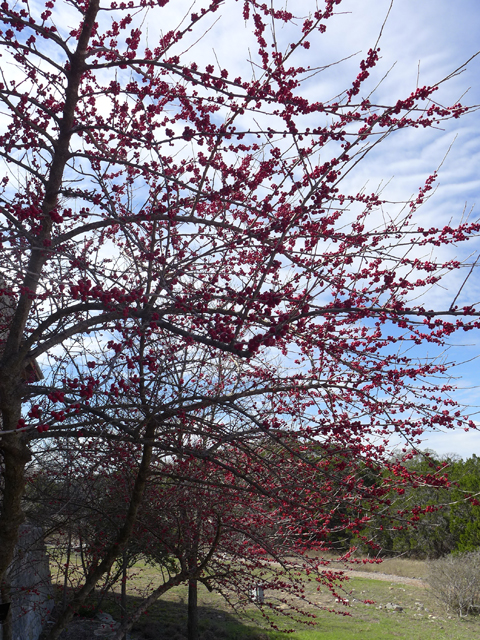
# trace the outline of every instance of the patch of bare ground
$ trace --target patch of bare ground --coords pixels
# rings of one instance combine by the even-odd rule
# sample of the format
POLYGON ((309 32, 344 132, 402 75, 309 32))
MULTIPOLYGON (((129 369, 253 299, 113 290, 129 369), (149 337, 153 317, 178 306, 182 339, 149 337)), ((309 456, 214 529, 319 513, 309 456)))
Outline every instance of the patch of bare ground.
POLYGON ((379 572, 367 571, 352 569, 350 569, 343 572, 351 578, 356 577, 386 581, 411 585, 426 589, 426 583, 420 578, 413 578, 405 576, 401 576, 379 572))

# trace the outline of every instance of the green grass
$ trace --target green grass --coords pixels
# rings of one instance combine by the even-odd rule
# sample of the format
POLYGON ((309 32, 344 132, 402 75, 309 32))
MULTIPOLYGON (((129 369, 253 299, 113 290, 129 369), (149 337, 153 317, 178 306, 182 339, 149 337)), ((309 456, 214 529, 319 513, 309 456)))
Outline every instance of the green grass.
MULTIPOLYGON (((243 614, 234 616, 221 605, 209 606, 211 596, 207 591, 200 590, 200 623, 205 640, 224 638, 230 640, 279 640, 287 638, 295 640, 383 640, 390 638, 409 640, 477 640, 480 636, 480 620, 473 618, 460 620, 454 616, 448 617, 442 607, 437 604, 427 590, 417 587, 370 579, 356 579, 351 580, 352 596, 375 600, 374 606, 354 602, 346 609, 351 615, 347 617, 333 614, 325 611, 317 613, 316 626, 311 628, 279 618, 279 623, 295 627, 295 632, 287 635, 265 628, 260 613, 253 608, 243 614), (404 608, 403 612, 389 611, 382 607, 389 602, 396 603, 404 608)), ((152 640, 163 640, 163 632, 166 622, 177 633, 180 640, 182 632, 186 627, 186 589, 180 587, 150 610, 148 618, 141 621, 136 627, 139 632, 147 631, 146 637, 152 640)))
MULTIPOLYGON (((208 591, 199 584, 199 615, 201 640, 277 640, 289 638, 293 640, 383 640, 390 638, 409 640, 477 640, 480 636, 480 617, 461 620, 445 611, 445 607, 436 601, 428 589, 419 586, 375 579, 375 571, 390 572, 410 577, 418 577, 424 574, 424 566, 422 562, 397 559, 372 568, 372 577, 353 577, 348 583, 350 607, 342 607, 336 603, 328 592, 318 594, 316 581, 306 582, 306 596, 312 601, 324 606, 333 607, 350 616, 338 615, 318 609, 306 608, 307 612, 316 614, 316 627, 311 627, 291 620, 284 615, 277 615, 273 621, 281 628, 293 628, 294 632, 288 635, 270 629, 258 609, 251 604, 244 613, 232 612, 218 593, 208 591), (387 603, 393 603, 403 607, 403 612, 384 609, 387 603), (362 600, 372 600, 376 604, 366 605, 362 600)), ((132 640, 184 640, 187 620, 187 587, 182 585, 166 593, 133 628, 132 640)), ((138 566, 139 573, 133 582, 128 599, 128 606, 131 611, 140 600, 139 592, 146 589, 151 581, 158 581, 158 575, 150 566, 138 566)), ((102 608, 119 620, 118 596, 112 595, 102 603, 102 608)), ((268 590, 265 595, 268 603, 268 590)))
MULTIPOLYGON (((297 640, 385 640, 385 638, 396 638, 408 640, 476 640, 480 635, 480 620, 473 618, 460 620, 454 616, 449 617, 428 591, 418 587, 370 579, 356 578, 351 580, 350 587, 354 590, 350 597, 375 600, 374 606, 353 601, 347 610, 351 615, 347 617, 334 615, 327 612, 319 612, 317 619, 317 627, 310 629, 297 627, 295 632, 288 637, 297 640), (390 602, 403 606, 403 612, 387 611, 383 606, 390 602)), ((266 636, 271 640, 278 640, 287 636, 269 631, 266 636)))

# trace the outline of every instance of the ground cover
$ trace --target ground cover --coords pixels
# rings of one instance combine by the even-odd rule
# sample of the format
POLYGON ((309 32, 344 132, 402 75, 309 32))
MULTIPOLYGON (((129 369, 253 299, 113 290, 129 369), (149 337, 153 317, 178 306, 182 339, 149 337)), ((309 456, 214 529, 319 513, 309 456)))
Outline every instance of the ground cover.
MULTIPOLYGON (((329 593, 317 592, 314 580, 306 583, 306 597, 319 604, 351 615, 335 615, 327 611, 315 610, 305 606, 305 611, 316 614, 316 626, 312 627, 288 621, 288 606, 284 605, 282 612, 273 619, 280 628, 293 628, 294 632, 288 635, 269 629, 260 611, 252 604, 243 612, 233 612, 218 593, 210 592, 200 584, 199 589, 199 613, 201 640, 278 640, 289 637, 293 640, 380 640, 391 638, 410 640, 476 640, 480 635, 480 619, 471 617, 461 620, 445 611, 444 606, 437 602, 421 578, 426 572, 426 563, 401 559, 393 559, 379 565, 359 566, 359 572, 351 572, 345 596, 349 601, 348 608, 336 603, 329 593), (363 600, 371 600, 375 604, 364 604, 363 600), (396 575, 387 573, 395 569, 396 575)), ((187 616, 187 586, 181 586, 166 593, 136 625, 131 635, 132 640, 184 640, 187 616)), ((156 578, 154 568, 139 564, 131 572, 136 574, 130 583, 127 607, 132 610, 140 599, 139 593, 156 578)), ((119 620, 119 593, 112 593, 102 602, 102 610, 110 613, 119 620)), ((83 640, 80 630, 80 619, 64 636, 65 640, 83 640)), ((273 596, 266 591, 266 601, 275 604, 273 596)), ((94 610, 87 608, 82 612, 88 616, 94 610)), ((95 605, 95 596, 89 601, 89 608, 95 605)))

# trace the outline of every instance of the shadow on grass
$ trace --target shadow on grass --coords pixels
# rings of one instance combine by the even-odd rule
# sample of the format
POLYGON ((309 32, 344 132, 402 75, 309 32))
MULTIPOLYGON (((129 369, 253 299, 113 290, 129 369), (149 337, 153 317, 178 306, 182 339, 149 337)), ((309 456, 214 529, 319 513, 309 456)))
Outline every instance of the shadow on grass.
MULTIPOLYGON (((159 601, 149 610, 148 616, 143 616, 134 627, 132 631, 143 634, 144 640, 186 640, 187 618, 187 607, 185 602, 159 601)), ((199 606, 198 610, 199 622, 199 632, 200 640, 268 640, 269 634, 247 626, 231 613, 208 606, 199 606)))
MULTIPOLYGON (((132 640, 187 640, 187 603, 183 597, 176 601, 168 600, 159 600, 151 606, 146 614, 133 626, 130 636, 132 640)), ((272 636, 265 631, 243 623, 235 614, 213 606, 198 606, 199 626, 199 640, 271 640, 272 636)), ((77 631, 72 633, 71 628, 62 636, 71 640, 84 637, 79 629, 82 619, 85 623, 85 631, 92 634, 92 622, 97 611, 93 595, 74 619, 72 625, 77 631)), ((121 613, 117 597, 109 595, 102 602, 101 611, 111 614, 116 621, 120 621, 121 613)), ((127 596, 127 612, 133 612, 142 601, 141 597, 127 596)))
MULTIPOLYGON (((158 602, 154 610, 150 610, 148 615, 138 622, 134 629, 141 632, 146 640, 185 640, 187 627, 187 605, 180 602, 158 602)), ((198 608, 199 630, 200 640, 240 640, 244 638, 251 640, 268 640, 267 634, 247 626, 238 620, 233 614, 206 606, 198 608)))

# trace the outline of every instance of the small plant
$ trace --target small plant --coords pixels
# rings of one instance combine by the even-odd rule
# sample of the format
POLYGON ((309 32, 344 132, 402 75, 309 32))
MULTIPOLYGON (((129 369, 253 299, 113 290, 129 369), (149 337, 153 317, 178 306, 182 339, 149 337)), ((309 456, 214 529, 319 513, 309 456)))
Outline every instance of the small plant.
POLYGON ((477 614, 480 610, 480 549, 473 552, 449 555, 429 563, 427 580, 435 597, 447 606, 449 610, 457 614, 461 617, 470 614, 477 614))
POLYGON ((79 607, 77 614, 77 615, 82 617, 85 618, 94 618, 96 614, 96 608, 90 605, 83 605, 79 607))

